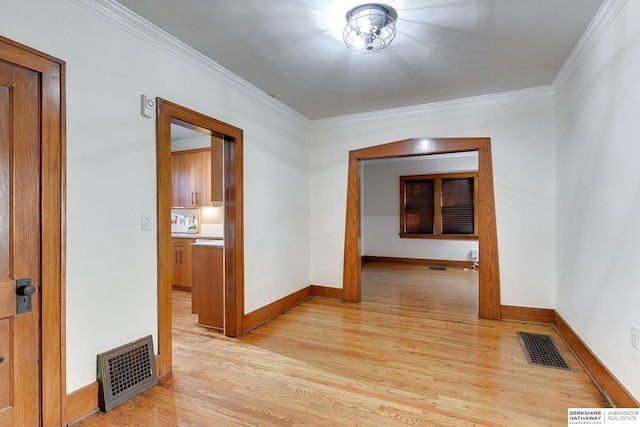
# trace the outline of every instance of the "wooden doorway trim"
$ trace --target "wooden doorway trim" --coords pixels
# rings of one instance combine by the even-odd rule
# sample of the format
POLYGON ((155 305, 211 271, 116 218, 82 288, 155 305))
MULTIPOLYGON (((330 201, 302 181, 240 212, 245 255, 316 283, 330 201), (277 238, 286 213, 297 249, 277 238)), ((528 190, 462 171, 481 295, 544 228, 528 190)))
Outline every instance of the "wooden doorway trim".
POLYGON ((171 123, 176 120, 191 125, 195 129, 218 136, 224 140, 224 219, 225 293, 225 323, 224 332, 226 336, 235 337, 243 333, 244 298, 243 201, 243 130, 170 102, 157 98, 158 114, 156 124, 157 156, 158 280, 158 373, 163 375, 171 371, 172 363, 171 261, 171 242, 170 219, 171 197, 171 123))
POLYGON ((361 160, 440 154, 474 151, 478 151, 479 207, 478 217, 479 259, 483 261, 479 273, 479 318, 500 319, 500 286, 492 168, 490 138, 414 138, 350 151, 349 156, 344 259, 343 282, 343 300, 349 302, 359 302, 361 298, 361 268, 360 235, 361 226, 360 175, 359 165, 361 160))
POLYGON ((66 390, 66 356, 64 343, 66 334, 65 257, 65 201, 66 190, 65 91, 65 62, 0 36, 0 59, 40 73, 41 121, 41 198, 40 202, 41 240, 41 418, 41 426, 64 425, 64 417, 66 390))

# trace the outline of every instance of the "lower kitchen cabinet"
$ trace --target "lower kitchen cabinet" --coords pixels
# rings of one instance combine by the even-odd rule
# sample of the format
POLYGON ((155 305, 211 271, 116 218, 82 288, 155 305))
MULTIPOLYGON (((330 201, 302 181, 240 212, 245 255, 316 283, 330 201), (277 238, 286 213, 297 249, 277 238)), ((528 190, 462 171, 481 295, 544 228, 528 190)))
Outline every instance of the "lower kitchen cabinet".
POLYGON ((172 251, 172 288, 174 289, 191 291, 192 283, 191 254, 191 243, 195 243, 195 239, 181 238, 172 238, 172 251))
POLYGON ((224 279, 223 256, 224 249, 221 247, 206 247, 192 246, 192 312, 198 315, 198 323, 202 325, 214 328, 223 329, 224 325, 224 279))

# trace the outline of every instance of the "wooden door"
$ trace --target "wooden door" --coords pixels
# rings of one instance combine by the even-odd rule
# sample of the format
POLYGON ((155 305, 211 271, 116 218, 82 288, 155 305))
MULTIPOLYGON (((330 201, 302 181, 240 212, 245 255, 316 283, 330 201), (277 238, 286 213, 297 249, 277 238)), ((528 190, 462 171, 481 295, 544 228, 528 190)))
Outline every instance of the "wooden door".
POLYGON ((39 73, 0 61, 0 426, 36 426, 40 424, 40 306, 39 302, 40 272, 40 140, 39 73), (17 284, 27 284, 17 279, 30 279, 33 288, 21 288, 22 293, 32 293, 30 312, 16 313, 17 284))

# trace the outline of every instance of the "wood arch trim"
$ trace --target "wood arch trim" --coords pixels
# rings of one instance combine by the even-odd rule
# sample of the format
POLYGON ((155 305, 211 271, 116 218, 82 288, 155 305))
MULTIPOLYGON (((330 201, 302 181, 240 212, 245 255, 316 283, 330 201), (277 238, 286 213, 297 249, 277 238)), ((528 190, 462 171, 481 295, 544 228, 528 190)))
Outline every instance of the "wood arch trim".
POLYGON ((65 342, 66 338, 65 253, 65 248, 66 147, 65 65, 63 61, 11 40, 0 36, 0 59, 40 73, 41 121, 41 231, 41 422, 42 426, 63 425, 65 420, 66 390, 66 357, 65 342))
POLYGON ((483 264, 479 270, 479 317, 500 320, 500 288, 498 256, 490 138, 414 138, 350 151, 349 156, 343 279, 343 300, 349 302, 359 302, 361 298, 361 264, 360 241, 361 220, 360 179, 359 165, 361 160, 401 157, 474 151, 478 151, 478 171, 479 201, 478 224, 479 257, 483 264))
POLYGON ((157 156, 158 280, 158 371, 160 375, 170 372, 172 364, 171 295, 171 233, 170 229, 171 187, 171 135, 170 124, 175 120, 192 125, 199 130, 221 137, 224 142, 224 202, 225 310, 225 335, 232 337, 241 335, 243 331, 244 300, 243 199, 243 130, 168 101, 157 98, 158 113, 156 124, 157 156))

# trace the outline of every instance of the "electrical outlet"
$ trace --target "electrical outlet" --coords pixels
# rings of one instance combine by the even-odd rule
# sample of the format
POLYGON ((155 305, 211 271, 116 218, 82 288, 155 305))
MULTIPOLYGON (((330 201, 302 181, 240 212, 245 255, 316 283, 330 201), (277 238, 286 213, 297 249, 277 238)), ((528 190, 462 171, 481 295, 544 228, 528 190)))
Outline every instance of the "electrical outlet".
POLYGON ((152 229, 151 220, 151 214, 143 214, 145 213, 141 214, 141 228, 143 231, 150 230, 152 229))
POLYGON ((640 350, 640 340, 639 331, 637 326, 633 324, 632 323, 630 329, 631 345, 635 348, 640 350))

